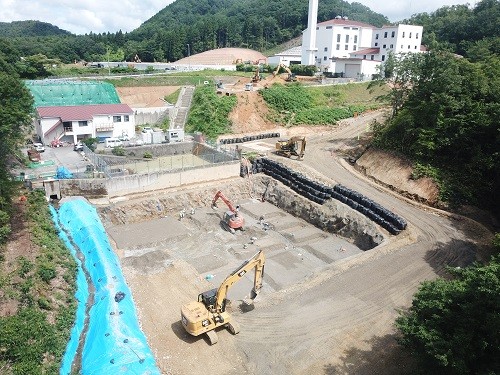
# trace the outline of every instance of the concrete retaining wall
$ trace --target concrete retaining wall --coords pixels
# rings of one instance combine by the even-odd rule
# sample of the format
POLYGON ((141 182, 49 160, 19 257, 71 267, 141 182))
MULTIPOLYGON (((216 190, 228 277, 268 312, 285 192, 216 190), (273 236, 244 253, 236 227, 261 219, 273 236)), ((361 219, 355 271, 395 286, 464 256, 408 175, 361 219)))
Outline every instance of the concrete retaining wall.
POLYGON ((146 108, 134 108, 135 114, 135 121, 136 125, 143 125, 147 124, 152 125, 162 122, 164 118, 169 118, 174 107, 167 107, 165 108, 156 108, 152 109, 146 108))
POLYGON ((133 175, 118 177, 107 180, 107 189, 109 197, 152 191, 160 189, 175 187, 203 182, 215 181, 239 176, 240 172, 240 163, 237 161, 220 165, 179 171, 167 173, 155 173, 140 175, 133 175))
POLYGON ((90 199, 103 198, 108 196, 107 184, 107 180, 103 179, 63 179, 59 181, 61 197, 76 196, 83 196, 90 199))

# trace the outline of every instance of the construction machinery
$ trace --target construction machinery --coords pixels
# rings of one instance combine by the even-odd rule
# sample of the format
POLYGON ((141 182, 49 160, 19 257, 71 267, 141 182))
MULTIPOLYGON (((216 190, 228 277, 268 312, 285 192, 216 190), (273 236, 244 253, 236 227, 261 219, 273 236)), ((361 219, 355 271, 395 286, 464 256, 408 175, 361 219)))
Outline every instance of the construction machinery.
POLYGON ((234 234, 237 229, 244 230, 243 225, 244 227, 244 219, 239 212, 239 206, 234 207, 230 201, 223 195, 221 191, 218 191, 214 197, 212 203, 212 208, 217 208, 217 202, 219 198, 226 204, 229 210, 225 211, 221 222, 225 229, 234 234))
POLYGON ((282 68, 286 71, 287 75, 285 79, 286 81, 291 82, 296 81, 297 79, 295 74, 290 71, 289 67, 282 63, 280 63, 273 72, 273 77, 276 77, 278 74, 281 68, 282 68))
POLYGON ((276 143, 276 153, 290 158, 295 155, 299 161, 302 159, 305 153, 306 141, 305 137, 295 136, 287 140, 278 140, 276 143))
POLYGON ((252 83, 256 83, 262 80, 262 77, 260 73, 260 66, 257 66, 255 70, 254 74, 252 78, 252 83))
POLYGON ((246 261, 226 278, 219 287, 199 294, 198 300, 186 304, 181 307, 181 321, 183 326, 188 333, 194 336, 198 336, 202 334, 206 334, 211 345, 217 343, 218 339, 215 329, 224 325, 233 335, 239 333, 240 329, 237 323, 226 310, 229 301, 227 297, 229 289, 249 271, 255 269, 254 281, 249 301, 245 301, 250 306, 262 287, 264 272, 265 255, 261 249, 256 255, 246 261))

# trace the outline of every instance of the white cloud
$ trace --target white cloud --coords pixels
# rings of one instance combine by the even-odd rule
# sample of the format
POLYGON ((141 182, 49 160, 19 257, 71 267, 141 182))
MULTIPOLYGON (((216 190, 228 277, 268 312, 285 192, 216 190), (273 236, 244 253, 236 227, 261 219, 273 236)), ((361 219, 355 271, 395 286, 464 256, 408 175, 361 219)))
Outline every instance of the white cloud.
POLYGON ((356 0, 356 2, 360 3, 370 8, 375 12, 380 13, 388 17, 390 21, 395 22, 411 17, 413 14, 426 12, 430 14, 443 6, 447 6, 471 3, 474 5, 474 1, 454 0, 388 0, 384 1, 376 0, 356 0))
MULTIPOLYGON (((23 20, 37 20, 50 23, 60 28, 77 34, 110 32, 114 33, 121 29, 124 32, 132 31, 168 5, 174 0, 47 0, 40 1, 16 0, 0 0, 0 22, 7 22, 23 20)), ((466 4, 466 1, 441 0, 388 0, 384 1, 376 0, 356 0, 376 12, 387 16, 392 21, 397 21, 410 17, 413 13, 432 12, 445 5, 466 4)))
POLYGON ((25 20, 37 20, 50 23, 60 28, 77 34, 115 32, 121 29, 124 32, 134 30, 174 0, 145 0, 141 1, 131 0, 49 0, 39 1, 17 0, 0 0, 0 22, 7 22, 25 20))

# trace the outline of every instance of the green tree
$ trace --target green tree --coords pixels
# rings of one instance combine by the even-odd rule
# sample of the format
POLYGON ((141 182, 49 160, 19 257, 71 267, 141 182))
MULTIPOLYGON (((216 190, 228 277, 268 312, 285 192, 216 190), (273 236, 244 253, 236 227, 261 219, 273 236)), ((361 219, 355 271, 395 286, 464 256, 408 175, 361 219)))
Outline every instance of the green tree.
POLYGON ((415 86, 415 83, 420 76, 420 72, 422 68, 422 62, 425 56, 421 54, 408 53, 410 54, 400 54, 397 56, 390 54, 388 60, 382 67, 377 79, 369 83, 368 89, 372 89, 377 86, 389 86, 390 90, 387 94, 379 98, 381 101, 390 103, 392 108, 392 119, 396 116, 402 108, 409 96, 415 86))
POLYGON ((409 310, 400 313, 395 325, 401 334, 400 343, 411 351, 421 363, 425 373, 446 374, 500 374, 500 258, 497 254, 488 265, 477 265, 462 269, 458 268, 450 269, 453 279, 449 280, 440 279, 423 283, 416 294, 409 310))
MULTIPOLYGON (((8 216, 10 211, 10 203, 13 192, 13 185, 10 174, 9 165, 11 158, 16 152, 19 146, 24 139, 25 132, 30 123, 33 103, 33 100, 27 88, 12 71, 0 71, 0 243, 5 240, 10 231, 8 216)), ((4 65, 2 57, 0 54, 0 67, 4 65)))
POLYGON ((51 65, 59 63, 56 60, 47 58, 48 57, 40 53, 35 55, 29 56, 22 59, 20 75, 23 78, 32 79, 41 78, 45 78, 51 75, 48 69, 51 65))
POLYGON ((442 199, 458 204, 466 202, 483 206, 494 210, 500 203, 493 192, 500 190, 500 138, 498 118, 500 114, 500 62, 497 57, 477 64, 449 53, 432 52, 425 54, 413 54, 397 60, 393 76, 387 81, 391 89, 388 96, 393 108, 393 116, 376 137, 375 144, 383 148, 388 148, 402 153, 419 163, 429 165, 439 170, 436 175, 441 186, 442 199))

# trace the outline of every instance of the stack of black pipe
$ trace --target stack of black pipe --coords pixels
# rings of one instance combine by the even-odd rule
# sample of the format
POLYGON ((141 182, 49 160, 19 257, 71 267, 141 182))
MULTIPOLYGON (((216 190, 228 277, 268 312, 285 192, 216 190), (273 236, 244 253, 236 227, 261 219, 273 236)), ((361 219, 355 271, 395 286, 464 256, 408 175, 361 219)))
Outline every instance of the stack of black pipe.
POLYGON ((252 173, 258 173, 262 172, 269 176, 270 176, 288 186, 294 191, 310 200, 322 205, 331 195, 334 191, 333 188, 318 182, 311 180, 302 174, 294 171, 281 163, 265 158, 256 159, 252 165, 252 173))
POLYGON ((235 144, 242 143, 250 141, 263 139, 270 138, 278 138, 280 137, 280 133, 265 133, 251 136, 247 136, 236 138, 223 139, 219 140, 220 144, 235 144))
POLYGON ((334 185, 334 190, 331 197, 338 200, 363 214, 387 230, 392 234, 397 234, 406 228, 407 224, 404 219, 365 196, 340 184, 334 185))

